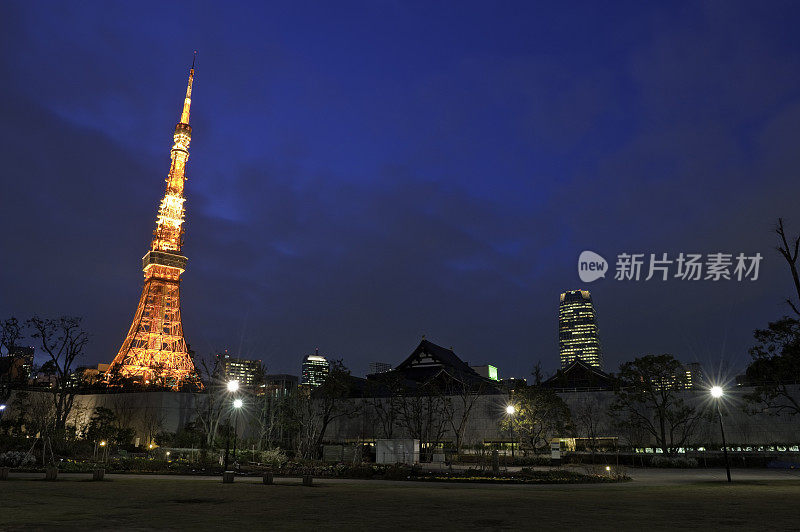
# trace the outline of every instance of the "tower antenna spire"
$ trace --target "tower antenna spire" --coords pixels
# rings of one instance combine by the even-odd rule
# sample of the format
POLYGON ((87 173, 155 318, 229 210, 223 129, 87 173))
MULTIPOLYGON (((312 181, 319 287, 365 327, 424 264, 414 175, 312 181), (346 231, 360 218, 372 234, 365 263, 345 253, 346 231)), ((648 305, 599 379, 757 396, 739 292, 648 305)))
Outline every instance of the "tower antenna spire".
POLYGON ((189 121, 191 101, 192 86, 193 82, 194 68, 196 58, 197 50, 194 51, 192 66, 190 70, 185 99, 180 121, 180 123, 188 125, 189 121))

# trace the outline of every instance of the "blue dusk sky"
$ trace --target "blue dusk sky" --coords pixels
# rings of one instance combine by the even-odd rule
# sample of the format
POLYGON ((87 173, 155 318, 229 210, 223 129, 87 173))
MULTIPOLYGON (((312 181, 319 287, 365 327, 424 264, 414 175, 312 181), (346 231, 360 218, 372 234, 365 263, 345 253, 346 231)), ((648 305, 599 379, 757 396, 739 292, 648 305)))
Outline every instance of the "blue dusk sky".
POLYGON ((671 353, 685 362, 702 362, 709 372, 736 372, 746 365, 753 331, 789 312, 783 301, 793 289, 773 231, 778 216, 800 232, 800 134, 800 4, 793 2, 111 2, 6 2, 0 8, 0 153, 2 244, 0 316, 79 314, 92 337, 83 365, 111 361, 129 327, 142 286, 141 259, 149 245, 193 50, 198 50, 192 112, 193 136, 186 183, 187 212, 182 303, 185 337, 199 356, 221 351, 263 360, 270 372, 298 373, 301 357, 317 348, 363 375, 372 361, 399 363, 424 336, 474 364, 494 363, 502 376, 527 377, 537 360, 548 373, 558 367, 557 310, 561 291, 588 288, 595 301, 607 371, 643 353, 671 353), (614 264, 619 253, 762 253, 757 281, 616 281, 611 274, 587 285, 578 278, 577 259, 582 250, 594 250, 614 264))

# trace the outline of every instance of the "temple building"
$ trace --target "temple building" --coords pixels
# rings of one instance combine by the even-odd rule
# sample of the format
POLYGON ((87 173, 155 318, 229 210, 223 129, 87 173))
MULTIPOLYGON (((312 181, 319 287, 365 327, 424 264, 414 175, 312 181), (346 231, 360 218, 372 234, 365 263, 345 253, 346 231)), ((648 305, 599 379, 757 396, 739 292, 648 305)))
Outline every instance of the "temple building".
POLYGON ((367 380, 376 383, 382 383, 386 385, 399 386, 406 390, 411 390, 429 386, 435 386, 453 390, 466 388, 471 389, 480 389, 482 393, 497 393, 499 389, 499 384, 496 380, 481 375, 467 363, 461 359, 450 349, 445 348, 423 339, 413 352, 402 362, 390 371, 367 376, 367 380))

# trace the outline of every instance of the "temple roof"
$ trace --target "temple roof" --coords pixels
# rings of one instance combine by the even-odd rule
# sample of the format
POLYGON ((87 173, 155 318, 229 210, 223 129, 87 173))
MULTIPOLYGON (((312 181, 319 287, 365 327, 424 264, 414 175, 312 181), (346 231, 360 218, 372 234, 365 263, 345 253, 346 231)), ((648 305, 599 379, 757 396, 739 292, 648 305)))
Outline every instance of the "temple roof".
POLYGON ((614 377, 604 372, 598 367, 589 364, 578 358, 576 358, 571 364, 542 383, 542 386, 562 390, 612 389, 614 384, 614 377))
POLYGON ((483 393, 493 393, 497 388, 497 383, 478 374, 465 362, 458 357, 453 351, 423 339, 411 354, 393 370, 367 376, 369 381, 399 384, 406 388, 417 388, 425 385, 460 386, 466 386, 472 388, 482 388, 483 393))

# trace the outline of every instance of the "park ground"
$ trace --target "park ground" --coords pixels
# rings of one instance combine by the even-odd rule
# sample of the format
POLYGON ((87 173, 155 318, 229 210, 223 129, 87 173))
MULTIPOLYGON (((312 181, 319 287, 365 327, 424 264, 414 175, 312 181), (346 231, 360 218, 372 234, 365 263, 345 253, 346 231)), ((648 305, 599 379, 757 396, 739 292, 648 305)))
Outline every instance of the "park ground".
POLYGON ((237 478, 234 484, 222 484, 220 478, 196 477, 109 475, 101 483, 88 480, 86 475, 61 475, 56 482, 43 481, 40 475, 15 474, 0 485, 0 530, 170 529, 174 530, 339 529, 355 530, 488 529, 492 530, 537 529, 635 530, 696 529, 798 530, 799 525, 800 471, 733 470, 734 483, 726 483, 724 470, 629 470, 632 481, 613 484, 549 485, 498 485, 331 479, 315 479, 313 487, 303 487, 298 479, 280 478, 272 485, 263 485, 260 478, 237 478))

